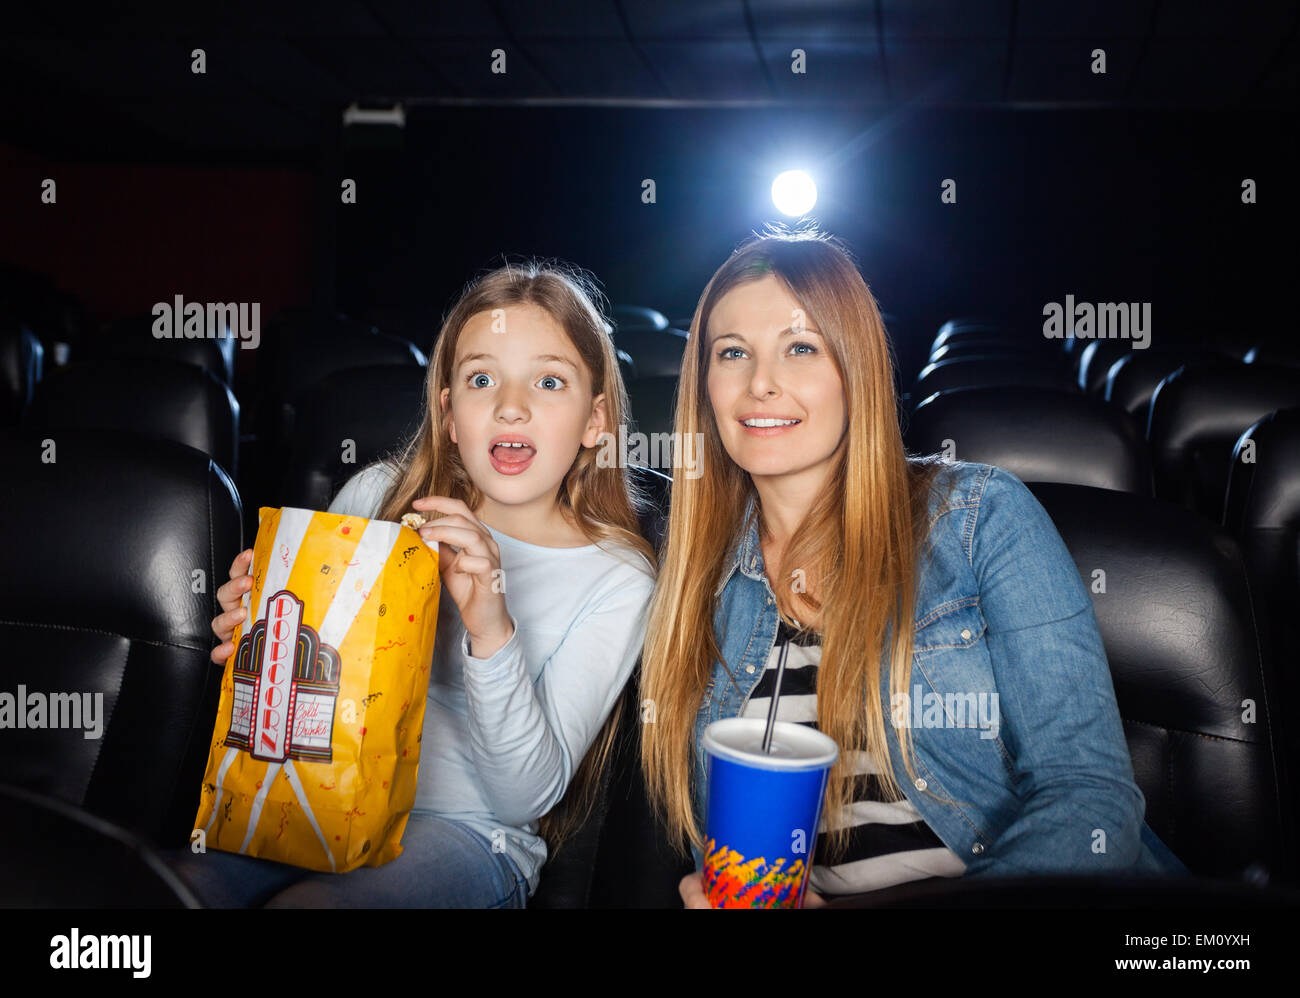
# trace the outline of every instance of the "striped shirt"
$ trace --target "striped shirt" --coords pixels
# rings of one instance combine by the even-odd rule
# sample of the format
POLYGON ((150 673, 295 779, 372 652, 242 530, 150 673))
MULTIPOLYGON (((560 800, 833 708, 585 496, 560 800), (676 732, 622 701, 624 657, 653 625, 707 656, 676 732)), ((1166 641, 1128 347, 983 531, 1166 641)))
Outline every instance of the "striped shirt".
MULTIPOLYGON (((856 759, 854 800, 832 825, 822 814, 808 885, 822 895, 854 894, 880 889, 904 882, 962 875, 966 864, 940 840, 908 800, 885 801, 875 766, 866 751, 853 752, 856 759), (827 830, 848 823, 851 827, 847 847, 839 862, 831 866, 819 864, 818 858, 828 854, 827 830)), ((781 647, 789 644, 776 718, 817 728, 817 672, 821 654, 820 637, 814 630, 798 631, 781 620, 776 641, 760 678, 743 707, 740 716, 765 719, 769 709, 781 647)))

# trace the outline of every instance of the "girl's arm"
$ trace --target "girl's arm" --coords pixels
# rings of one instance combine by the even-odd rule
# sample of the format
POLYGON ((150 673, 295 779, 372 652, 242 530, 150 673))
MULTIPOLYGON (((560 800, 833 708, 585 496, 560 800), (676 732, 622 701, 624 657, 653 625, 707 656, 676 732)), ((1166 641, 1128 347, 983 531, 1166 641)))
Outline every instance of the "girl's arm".
POLYGON ((482 784, 497 817, 507 825, 522 826, 542 817, 557 804, 631 674, 641 650, 646 624, 646 609, 654 584, 648 575, 632 569, 621 584, 593 606, 584 607, 535 683, 531 679, 518 626, 503 646, 486 659, 471 657, 464 641, 461 645, 471 747, 482 784))
POLYGON ((1001 469, 994 469, 985 485, 970 557, 987 626, 987 639, 998 695, 1001 736, 1013 758, 1017 791, 1023 802, 1020 812, 994 843, 987 861, 999 875, 1046 872, 1102 873, 1126 870, 1137 861, 1146 801, 1137 784, 1092 603, 1070 554, 1046 511, 1023 483, 1001 469))

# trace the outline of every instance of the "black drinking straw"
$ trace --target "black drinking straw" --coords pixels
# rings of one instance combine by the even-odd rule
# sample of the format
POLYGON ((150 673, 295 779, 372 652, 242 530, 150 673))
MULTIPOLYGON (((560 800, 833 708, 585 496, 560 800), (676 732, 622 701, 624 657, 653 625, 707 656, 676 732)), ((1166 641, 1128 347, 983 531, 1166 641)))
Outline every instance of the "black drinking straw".
POLYGON ((779 656, 776 677, 767 717, 765 731, 761 750, 766 754, 770 754, 770 748, 777 712, 778 700, 781 688, 789 642, 782 645, 779 656))

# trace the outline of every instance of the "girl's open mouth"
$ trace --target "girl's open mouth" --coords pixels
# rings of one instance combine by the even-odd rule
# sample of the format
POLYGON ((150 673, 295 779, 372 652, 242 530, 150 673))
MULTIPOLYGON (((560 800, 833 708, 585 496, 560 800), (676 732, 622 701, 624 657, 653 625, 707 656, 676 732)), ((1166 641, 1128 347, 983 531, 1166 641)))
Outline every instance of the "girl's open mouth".
POLYGON ((521 441, 515 442, 503 442, 493 444, 489 450, 491 464, 498 473, 511 476, 520 474, 528 468, 536 454, 536 450, 531 446, 521 441))

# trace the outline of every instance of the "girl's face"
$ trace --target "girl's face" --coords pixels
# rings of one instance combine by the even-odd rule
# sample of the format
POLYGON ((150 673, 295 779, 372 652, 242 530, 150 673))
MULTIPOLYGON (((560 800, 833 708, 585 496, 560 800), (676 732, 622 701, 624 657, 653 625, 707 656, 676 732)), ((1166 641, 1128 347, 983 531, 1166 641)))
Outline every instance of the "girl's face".
POLYGON ((554 502, 560 485, 582 447, 595 447, 605 427, 605 395, 593 398, 591 376, 562 327, 544 308, 530 304, 477 313, 466 322, 458 339, 450 388, 443 388, 439 402, 448 414, 449 433, 474 484, 484 493, 484 508, 531 506, 543 508, 554 502))
POLYGON ((707 333, 707 392, 723 444, 732 460, 756 480, 797 476, 819 487, 830 471, 831 459, 847 428, 847 410, 840 375, 819 332, 802 313, 798 302, 774 275, 734 287, 719 300, 709 317, 707 333))

